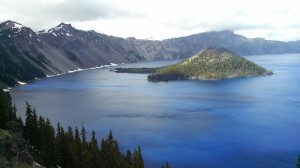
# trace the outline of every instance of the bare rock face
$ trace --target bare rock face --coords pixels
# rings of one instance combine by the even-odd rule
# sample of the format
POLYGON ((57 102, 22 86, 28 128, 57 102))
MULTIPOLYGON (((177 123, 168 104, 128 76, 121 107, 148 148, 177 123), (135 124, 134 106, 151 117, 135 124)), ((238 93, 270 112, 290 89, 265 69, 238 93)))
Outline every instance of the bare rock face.
POLYGON ((25 140, 24 140, 22 127, 19 123, 15 122, 8 122, 9 128, 10 129, 6 130, 0 129, 0 167, 3 168, 24 168, 43 167, 33 161, 35 160, 33 158, 30 154, 28 150, 28 146, 25 140))

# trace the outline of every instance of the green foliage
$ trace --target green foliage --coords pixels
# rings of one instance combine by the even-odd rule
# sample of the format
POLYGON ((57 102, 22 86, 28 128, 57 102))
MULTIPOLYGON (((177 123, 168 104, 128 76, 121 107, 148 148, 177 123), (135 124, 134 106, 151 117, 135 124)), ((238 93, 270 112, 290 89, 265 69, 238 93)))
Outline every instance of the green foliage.
POLYGON ((132 162, 133 168, 144 168, 144 164, 141 150, 141 148, 139 145, 138 150, 134 149, 134 152, 132 158, 132 162))
POLYGON ((101 143, 101 147, 102 151, 103 160, 106 160, 104 167, 109 168, 116 168, 120 166, 118 160, 121 160, 121 154, 119 150, 119 146, 117 140, 114 139, 112 133, 112 131, 110 131, 107 139, 103 139, 101 143))
POLYGON ((117 140, 113 136, 112 131, 110 131, 108 136, 106 139, 102 139, 100 148, 98 145, 96 135, 93 129, 90 142, 86 140, 86 131, 83 125, 80 132, 76 126, 74 133, 72 127, 68 127, 66 132, 59 122, 57 125, 56 132, 49 120, 37 115, 35 110, 27 102, 25 125, 25 138, 30 144, 30 149, 31 151, 41 164, 47 167, 54 167, 57 165, 64 168, 136 168, 144 168, 144 163, 140 145, 137 150, 135 148, 132 156, 130 150, 128 150, 125 156, 120 151, 117 140))
POLYGON ((272 72, 267 70, 244 58, 236 55, 224 49, 207 49, 202 51, 195 56, 176 64, 163 67, 158 69, 156 73, 148 76, 148 81, 167 81, 171 80, 194 79, 223 79, 228 78, 247 77, 263 75, 272 74, 272 72))

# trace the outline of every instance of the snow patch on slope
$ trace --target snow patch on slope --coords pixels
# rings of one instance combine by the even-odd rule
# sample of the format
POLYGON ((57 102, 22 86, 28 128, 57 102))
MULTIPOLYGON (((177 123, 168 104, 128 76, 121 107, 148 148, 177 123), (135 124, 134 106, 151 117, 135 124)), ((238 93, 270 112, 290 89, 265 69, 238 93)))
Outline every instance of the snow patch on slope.
POLYGON ((20 82, 22 81, 17 81, 18 84, 23 85, 27 84, 28 83, 20 82))

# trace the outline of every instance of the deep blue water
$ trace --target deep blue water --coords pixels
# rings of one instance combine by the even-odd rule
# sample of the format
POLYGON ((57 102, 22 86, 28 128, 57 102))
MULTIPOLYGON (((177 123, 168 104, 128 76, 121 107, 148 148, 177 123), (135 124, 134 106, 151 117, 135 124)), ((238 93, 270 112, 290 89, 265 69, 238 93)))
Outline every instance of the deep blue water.
MULTIPOLYGON (((107 136, 110 128, 123 150, 141 145, 144 158, 147 168, 159 167, 168 160, 174 168, 188 167, 193 168, 203 167, 208 168, 228 167, 233 168, 270 168, 295 167, 297 156, 300 152, 300 55, 292 54, 285 55, 274 55, 248 56, 247 58, 273 71, 274 75, 261 77, 208 81, 181 81, 153 83, 146 80, 147 75, 137 74, 117 74, 106 69, 90 70, 41 80, 15 88, 10 92, 18 108, 18 114, 24 117, 25 105, 25 100, 36 108, 38 113, 51 119, 54 126, 58 120, 65 126, 80 126, 84 124, 88 131, 95 129, 99 139, 107 136)), ((173 62, 163 61, 125 65, 131 67, 156 66, 173 62)))

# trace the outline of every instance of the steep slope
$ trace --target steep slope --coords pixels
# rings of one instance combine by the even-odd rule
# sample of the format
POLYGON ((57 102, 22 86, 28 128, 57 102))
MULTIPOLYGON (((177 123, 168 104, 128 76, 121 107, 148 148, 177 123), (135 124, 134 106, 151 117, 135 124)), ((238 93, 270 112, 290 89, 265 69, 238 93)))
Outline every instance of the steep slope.
POLYGON ((0 167, 3 168, 38 168, 38 167, 42 168, 43 166, 40 165, 35 162, 33 158, 29 152, 29 148, 23 136, 22 126, 19 123, 15 122, 11 122, 8 124, 10 128, 5 130, 0 128, 0 167))
POLYGON ((0 24, 0 86, 6 85, 10 86, 14 85, 19 81, 26 81, 46 76, 41 68, 47 69, 43 64, 46 60, 43 56, 35 52, 34 51, 33 45, 29 45, 29 38, 35 34, 31 29, 27 28, 16 22, 9 21, 4 23, 0 24), (30 50, 32 52, 27 52, 30 50))
POLYGON ((74 70, 94 67, 96 66, 107 65, 111 63, 125 63, 146 60, 141 56, 130 46, 126 46, 123 39, 97 33, 93 31, 84 31, 78 30, 67 24, 61 24, 54 28, 38 32, 33 32, 31 29, 13 21, 7 21, 0 24, 0 86, 11 86, 17 84, 17 81, 28 81, 37 78, 41 78, 47 75, 53 75, 63 73, 74 70))
POLYGON ((203 80, 216 79, 234 78, 243 77, 248 77, 273 74, 272 72, 267 70, 244 58, 240 57, 225 49, 221 48, 210 48, 203 50, 194 56, 181 62, 176 64, 163 67, 158 69, 156 73, 148 76, 148 80, 153 81, 183 80, 187 79, 191 80, 198 79, 205 79, 203 80))
POLYGON ((11 86, 17 84, 17 81, 28 81, 37 78, 41 78, 47 75, 53 75, 75 70, 110 64, 111 63, 125 63, 143 61, 169 59, 183 59, 195 54, 201 50, 210 47, 225 48, 240 55, 267 54, 296 53, 300 53, 300 41, 290 42, 269 41, 262 39, 249 39, 239 35, 235 34, 231 31, 225 31, 201 33, 184 37, 169 39, 160 41, 140 40, 133 38, 121 38, 98 33, 94 31, 84 31, 76 29, 69 24, 62 23, 52 29, 35 32, 19 23, 12 21, 7 21, 0 24, 0 86, 11 86))
POLYGON ((43 31, 38 33, 38 38, 43 42, 45 46, 43 48, 39 48, 39 51, 45 55, 55 66, 50 68, 55 72, 65 72, 69 70, 73 70, 79 68, 89 68, 95 66, 103 65, 112 63, 123 63, 134 62, 144 60, 142 57, 134 53, 128 53, 129 47, 125 48, 122 43, 123 43, 123 39, 109 36, 97 33, 93 31, 84 31, 78 30, 74 28, 70 25, 61 23, 60 25, 47 31, 43 31))

